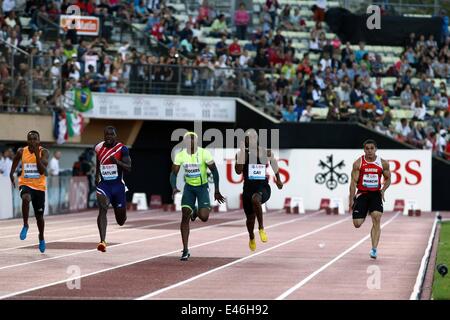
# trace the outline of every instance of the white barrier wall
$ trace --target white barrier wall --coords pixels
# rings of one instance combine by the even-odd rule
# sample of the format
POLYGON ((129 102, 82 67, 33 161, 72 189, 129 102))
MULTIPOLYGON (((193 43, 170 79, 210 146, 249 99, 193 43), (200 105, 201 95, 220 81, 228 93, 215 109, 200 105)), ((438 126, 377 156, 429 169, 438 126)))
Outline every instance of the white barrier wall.
POLYGON ((13 209, 12 192, 11 183, 9 177, 0 176, 0 219, 8 219, 13 217, 13 209))
MULTIPOLYGON (((344 202, 344 208, 348 209, 349 183, 352 165, 355 160, 364 154, 361 149, 350 150, 336 149, 291 149, 289 150, 280 150, 277 155, 279 162, 281 178, 285 184, 283 190, 278 190, 273 180, 273 170, 269 167, 267 172, 270 176, 270 183, 272 191, 272 196, 266 206, 271 209, 278 209, 283 207, 285 197, 299 196, 303 197, 306 210, 318 210, 322 198, 330 198, 341 197, 344 202)), ((385 210, 393 210, 395 199, 417 199, 419 209, 427 211, 431 210, 431 165, 432 157, 430 151, 422 150, 378 150, 377 154, 389 162, 391 170, 391 185, 385 195, 386 202, 384 206, 385 210)), ((227 197, 229 208, 239 208, 239 197, 242 190, 242 176, 238 176, 234 171, 234 158, 237 150, 229 149, 213 149, 212 152, 219 171, 221 180, 220 185, 222 193, 227 197)))

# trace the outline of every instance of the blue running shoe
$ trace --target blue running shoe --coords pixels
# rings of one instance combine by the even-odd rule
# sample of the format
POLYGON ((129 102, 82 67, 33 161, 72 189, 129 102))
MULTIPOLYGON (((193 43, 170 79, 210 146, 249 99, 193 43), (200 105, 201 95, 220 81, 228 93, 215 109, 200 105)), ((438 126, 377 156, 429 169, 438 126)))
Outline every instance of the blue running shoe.
POLYGON ((39 249, 41 253, 44 253, 46 249, 46 245, 45 240, 40 240, 39 243, 39 249))
POLYGON ((24 225, 20 233, 20 240, 25 240, 27 236, 27 234, 29 227, 25 226, 24 225))
POLYGON ((370 252, 370 256, 372 259, 376 259, 377 257, 377 250, 376 248, 372 248, 370 252))

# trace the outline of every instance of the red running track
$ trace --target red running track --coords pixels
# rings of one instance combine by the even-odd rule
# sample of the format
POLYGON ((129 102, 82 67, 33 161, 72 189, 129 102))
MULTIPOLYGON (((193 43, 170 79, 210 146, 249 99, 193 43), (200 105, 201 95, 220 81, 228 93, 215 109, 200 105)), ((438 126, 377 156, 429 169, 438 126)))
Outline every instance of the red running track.
POLYGON ((0 299, 254 299, 410 299, 435 218, 435 213, 424 213, 419 217, 410 217, 390 212, 384 214, 378 260, 370 260, 369 253, 371 246, 369 234, 371 226, 370 218, 359 230, 353 227, 350 215, 327 215, 323 212, 309 212, 305 215, 287 214, 280 211, 270 211, 264 216, 269 242, 261 243, 257 237, 257 251, 249 251, 244 212, 240 210, 212 214, 208 222, 195 221, 191 226, 190 243, 191 259, 186 262, 179 261, 181 242, 179 228, 180 214, 154 210, 142 212, 130 212, 125 226, 119 228, 110 212, 107 238, 108 250, 105 254, 96 250, 98 235, 95 212, 46 217, 47 250, 43 255, 37 250, 36 226, 32 224, 27 240, 21 242, 18 236, 21 226, 21 220, 0 221, 0 299))

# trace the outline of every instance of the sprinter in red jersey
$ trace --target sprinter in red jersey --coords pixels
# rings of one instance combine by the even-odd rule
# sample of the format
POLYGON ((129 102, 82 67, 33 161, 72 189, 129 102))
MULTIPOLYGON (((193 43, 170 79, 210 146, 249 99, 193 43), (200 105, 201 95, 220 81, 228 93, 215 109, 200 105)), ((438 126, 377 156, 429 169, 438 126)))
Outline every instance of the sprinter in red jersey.
POLYGON ((376 155, 377 145, 374 140, 366 140, 363 145, 365 154, 359 158, 354 162, 351 176, 349 200, 349 208, 353 215, 353 224, 357 229, 363 224, 368 213, 370 214, 373 222, 371 232, 372 248, 370 254, 370 258, 377 259, 377 248, 381 232, 380 222, 383 211, 384 194, 391 182, 389 165, 387 161, 376 155), (381 182, 382 175, 384 179, 383 186, 381 182))

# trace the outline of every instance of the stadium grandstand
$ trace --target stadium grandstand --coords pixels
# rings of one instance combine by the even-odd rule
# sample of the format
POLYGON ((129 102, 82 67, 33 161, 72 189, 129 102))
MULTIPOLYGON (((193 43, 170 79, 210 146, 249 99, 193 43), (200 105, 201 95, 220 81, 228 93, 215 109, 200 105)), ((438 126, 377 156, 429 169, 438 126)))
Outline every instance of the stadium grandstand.
MULTIPOLYGON (((450 173, 450 4, 444 1, 386 0, 382 1, 330 0, 0 0, 0 240, 0 299, 153 299, 354 299, 355 293, 365 292, 357 299, 450 299, 450 291, 439 291, 435 267, 450 262, 440 251, 439 235, 450 216, 448 196, 450 173), (154 283, 144 274, 150 267, 153 273, 182 270, 179 259, 179 221, 186 204, 175 192, 171 171, 179 164, 174 156, 175 144, 195 135, 202 142, 215 140, 211 147, 225 203, 214 201, 210 220, 191 216, 193 247, 186 273, 154 283), (227 132, 252 129, 276 132, 270 139, 280 166, 267 169, 272 195, 264 210, 270 242, 256 251, 243 235, 231 235, 230 224, 246 231, 244 190, 234 165, 240 145, 227 132), (378 262, 385 262, 382 289, 372 290, 366 281, 369 262, 351 259, 356 254, 368 256, 372 222, 369 218, 361 228, 350 221, 341 225, 354 208, 347 193, 353 182, 352 163, 365 152, 366 144, 373 144, 387 164, 382 179, 393 184, 386 192, 382 225, 383 231, 378 262), (100 158, 110 154, 102 149, 108 135, 116 135, 123 144, 120 162, 131 157, 133 170, 124 174, 128 220, 112 225, 108 253, 117 251, 120 256, 110 264, 96 260, 97 223, 106 252, 100 216, 109 207, 98 200, 109 195, 98 187, 100 158), (26 169, 24 150, 35 130, 49 152, 44 213, 49 222, 46 252, 39 234, 39 246, 19 242, 24 197, 16 188, 26 169), (56 259, 69 267, 73 255, 90 255, 88 263, 80 262, 87 291, 65 290, 66 273, 51 263, 56 259), (293 251, 285 249, 293 242, 304 239, 321 248, 300 253, 304 257, 314 257, 312 267, 302 260, 289 261, 293 251), (276 275, 266 292, 249 296, 245 279, 268 279, 270 273, 281 274, 287 269, 285 277, 276 275), (26 268, 55 271, 28 283, 18 281, 26 268), (139 244, 166 237, 147 254, 139 244), (254 270, 238 267, 271 254, 270 260, 259 260, 254 270), (123 269, 136 274, 125 281, 113 275, 123 269), (377 31, 367 27, 371 16, 381 24, 377 31), (236 247, 220 244, 224 238, 236 240, 236 247), (214 281, 230 286, 228 291, 210 285, 214 281), (36 248, 49 255, 34 260, 36 248), (355 268, 355 279, 345 275, 347 268, 355 268), (391 276, 405 266, 404 277, 391 276), (73 222, 71 228, 62 227, 65 220, 73 222), (293 212, 306 215, 290 220, 293 212), (205 262, 223 249, 215 261, 205 262), (179 128, 186 129, 175 142, 179 128), (399 239, 398 234, 409 235, 408 240, 399 239), (22 248, 17 256, 10 250, 22 248), (200 226, 200 219, 212 226, 200 226), (327 282, 334 290, 324 289, 327 282), (86 235, 78 226, 86 226, 86 235)), ((206 160, 211 201, 220 199, 212 186, 216 184, 215 168, 206 160)), ((179 186, 188 182, 175 174, 179 186)), ((183 249, 182 260, 189 258, 187 248, 183 249)))

